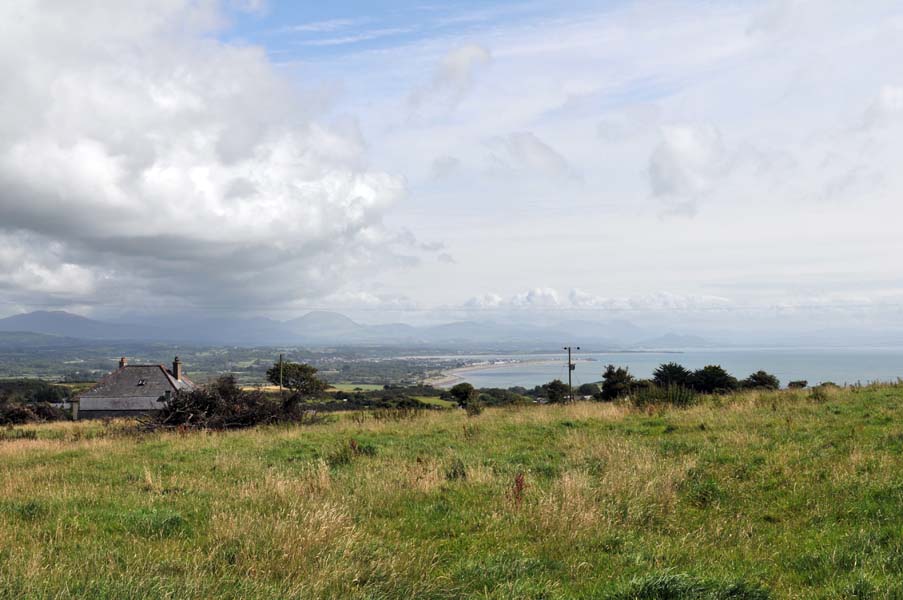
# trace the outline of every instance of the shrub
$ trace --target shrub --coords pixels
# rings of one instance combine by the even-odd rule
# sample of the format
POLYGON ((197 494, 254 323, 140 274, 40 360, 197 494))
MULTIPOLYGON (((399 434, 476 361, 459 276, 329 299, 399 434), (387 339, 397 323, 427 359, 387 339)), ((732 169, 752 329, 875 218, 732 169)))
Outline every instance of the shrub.
POLYGON ((479 402, 471 402, 464 406, 467 415, 470 417, 474 417, 480 415, 483 409, 479 402))
POLYGON ((693 372, 689 380, 689 386, 695 390, 702 393, 717 394, 728 393, 738 388, 738 381, 719 365, 709 365, 693 372))
POLYGON ((775 390, 780 389, 780 383, 777 377, 762 370, 760 370, 752 374, 748 377, 740 382, 740 387, 744 389, 756 389, 775 390))
POLYGON ((479 391, 479 403, 485 406, 499 406, 527 404, 530 400, 525 395, 513 391, 500 388, 481 388, 479 391))
POLYGON ((33 379, 15 379, 11 380, 0 381, 0 404, 4 401, 11 401, 25 403, 58 403, 66 400, 68 393, 65 388, 44 381, 33 379))
POLYGON ((45 402, 27 403, 15 401, 4 401, 0 403, 0 425, 13 425, 53 421, 67 420, 71 417, 68 412, 58 407, 49 404, 45 402))
POLYGON ((692 373, 687 369, 678 363, 671 362, 660 365, 653 373, 653 380, 659 387, 666 388, 670 386, 687 386, 692 373))

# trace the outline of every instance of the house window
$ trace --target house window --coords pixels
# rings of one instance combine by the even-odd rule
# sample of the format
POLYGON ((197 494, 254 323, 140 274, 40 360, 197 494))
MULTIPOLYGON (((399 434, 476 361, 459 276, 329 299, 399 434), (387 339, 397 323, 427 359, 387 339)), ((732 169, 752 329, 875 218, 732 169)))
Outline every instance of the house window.
POLYGON ((146 383, 146 379, 139 379, 137 383, 138 386, 144 386, 146 383))

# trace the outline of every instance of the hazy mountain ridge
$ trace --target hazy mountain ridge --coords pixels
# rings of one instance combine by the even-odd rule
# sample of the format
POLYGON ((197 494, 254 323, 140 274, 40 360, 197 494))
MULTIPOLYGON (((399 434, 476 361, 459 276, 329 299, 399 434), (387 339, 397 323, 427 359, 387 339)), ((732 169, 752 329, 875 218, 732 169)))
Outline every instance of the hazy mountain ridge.
POLYGON ((593 344, 597 349, 628 347, 651 334, 627 321, 598 322, 582 321, 565 321, 549 325, 535 325, 528 323, 502 323, 491 321, 460 321, 428 326, 416 326, 400 323, 369 325, 361 324, 338 312, 315 311, 294 319, 280 321, 264 318, 233 319, 172 316, 157 319, 137 318, 127 323, 105 322, 61 311, 38 311, 0 319, 0 332, 32 332, 38 334, 92 340, 134 340, 236 345, 269 345, 310 343, 337 345, 409 345, 516 346, 520 347, 571 344, 593 344))

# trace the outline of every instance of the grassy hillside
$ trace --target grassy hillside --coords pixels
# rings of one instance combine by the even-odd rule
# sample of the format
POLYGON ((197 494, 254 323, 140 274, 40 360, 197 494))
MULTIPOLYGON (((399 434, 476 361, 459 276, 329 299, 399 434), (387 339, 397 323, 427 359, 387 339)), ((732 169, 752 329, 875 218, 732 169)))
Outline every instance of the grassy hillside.
POLYGON ((495 409, 469 419, 462 411, 435 411, 396 420, 389 411, 335 415, 324 424, 214 434, 125 435, 116 426, 99 423, 55 424, 0 432, 0 598, 619 598, 903 598, 903 386, 832 391, 814 401, 805 391, 745 395, 684 410, 639 411, 606 403, 495 409))

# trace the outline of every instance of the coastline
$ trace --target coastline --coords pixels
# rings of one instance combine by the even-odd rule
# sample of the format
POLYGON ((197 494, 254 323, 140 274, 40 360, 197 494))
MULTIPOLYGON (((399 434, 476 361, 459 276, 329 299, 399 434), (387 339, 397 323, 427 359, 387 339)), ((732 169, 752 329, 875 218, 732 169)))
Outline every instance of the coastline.
MULTIPOLYGON (((437 388, 449 388, 459 383, 464 382, 464 374, 480 371, 486 371, 511 367, 513 365, 521 366, 528 365, 552 365, 559 364, 563 361, 546 359, 539 359, 535 360, 520 360, 489 363, 478 363, 452 369, 445 371, 434 377, 427 379, 425 383, 437 388)), ((574 363, 583 362, 594 362, 586 360, 575 360, 574 363)))

